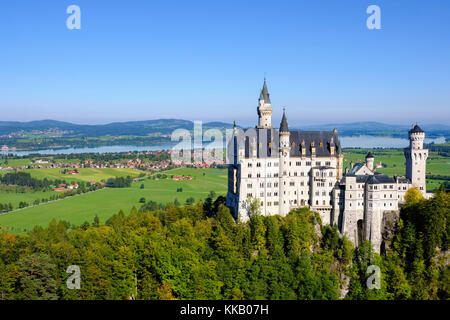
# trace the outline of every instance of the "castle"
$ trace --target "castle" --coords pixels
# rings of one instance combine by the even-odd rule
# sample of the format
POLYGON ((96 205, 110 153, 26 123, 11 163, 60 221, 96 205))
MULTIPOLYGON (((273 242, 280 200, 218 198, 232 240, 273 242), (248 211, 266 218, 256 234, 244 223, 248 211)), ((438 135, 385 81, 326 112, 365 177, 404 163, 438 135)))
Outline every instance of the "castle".
POLYGON ((410 144, 404 151, 406 162, 406 177, 391 177, 376 172, 374 168, 374 157, 369 151, 363 163, 351 164, 351 168, 343 173, 343 156, 337 130, 329 131, 290 131, 285 111, 278 131, 273 127, 271 119, 273 110, 265 79, 257 106, 258 124, 255 128, 244 130, 234 127, 233 135, 228 144, 228 190, 226 203, 235 218, 246 222, 254 212, 252 202, 257 201, 259 205, 258 213, 262 215, 287 215, 292 209, 306 206, 319 213, 324 224, 337 225, 340 233, 345 234, 357 246, 364 240, 370 240, 378 253, 382 243, 383 215, 388 212, 397 212, 409 187, 417 187, 426 197, 426 161, 429 151, 423 148, 425 133, 417 124, 409 131, 410 144))

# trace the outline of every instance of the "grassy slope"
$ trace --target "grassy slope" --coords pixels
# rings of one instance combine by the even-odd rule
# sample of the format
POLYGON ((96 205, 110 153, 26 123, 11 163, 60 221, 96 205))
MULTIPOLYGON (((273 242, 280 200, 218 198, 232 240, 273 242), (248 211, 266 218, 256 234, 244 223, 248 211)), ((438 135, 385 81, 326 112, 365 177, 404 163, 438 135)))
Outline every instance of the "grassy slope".
POLYGON ((166 173, 177 175, 192 175, 194 180, 174 181, 170 179, 158 180, 152 180, 146 179, 142 182, 133 183, 132 187, 119 189, 106 189, 30 208, 0 216, 0 225, 11 232, 18 233, 31 229, 34 225, 47 225, 52 219, 63 220, 79 225, 86 221, 92 222, 93 218, 98 215, 101 221, 105 221, 114 214, 122 210, 127 213, 133 206, 140 207, 139 198, 144 197, 147 201, 151 200, 164 203, 171 202, 176 198, 183 204, 188 197, 193 197, 198 200, 207 196, 210 190, 214 190, 217 194, 226 195, 226 170, 212 169, 175 169, 166 173), (183 188, 183 192, 175 192, 179 187, 183 188), (140 184, 144 184, 145 189, 140 189, 140 184))
POLYGON ((39 179, 43 179, 45 178, 53 180, 57 179, 66 180, 67 182, 76 181, 83 181, 87 182, 93 180, 97 182, 113 177, 126 176, 137 177, 143 171, 138 171, 133 169, 125 168, 115 169, 117 168, 105 168, 101 169, 93 168, 82 168, 77 170, 81 173, 74 175, 63 174, 60 172, 64 169, 54 168, 48 169, 26 169, 22 171, 27 172, 34 177, 39 179))
POLYGON ((0 203, 7 204, 11 203, 14 209, 18 208, 19 203, 22 201, 28 202, 26 203, 31 204, 37 199, 41 200, 44 198, 48 199, 52 195, 58 192, 51 191, 47 192, 39 191, 20 193, 12 192, 8 192, 0 189, 0 203))

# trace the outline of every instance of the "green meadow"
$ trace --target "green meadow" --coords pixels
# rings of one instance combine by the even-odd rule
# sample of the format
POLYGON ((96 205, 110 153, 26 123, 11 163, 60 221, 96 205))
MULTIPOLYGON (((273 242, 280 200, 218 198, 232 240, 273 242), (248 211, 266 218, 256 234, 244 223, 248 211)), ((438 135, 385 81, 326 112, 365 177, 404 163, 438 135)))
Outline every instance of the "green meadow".
POLYGON ((94 181, 99 182, 103 180, 107 180, 109 178, 130 176, 134 178, 140 176, 138 175, 144 171, 139 171, 134 169, 126 168, 84 168, 76 169, 81 173, 77 174, 62 174, 63 169, 57 168, 51 168, 47 169, 26 169, 22 171, 30 173, 33 178, 42 179, 46 178, 52 180, 58 179, 62 180, 66 180, 68 182, 75 181, 85 181, 83 182, 94 181))
POLYGON ((223 169, 203 169, 181 168, 163 172, 168 175, 168 179, 152 180, 147 178, 140 182, 134 182, 130 188, 105 189, 72 197, 6 214, 0 216, 0 225, 5 229, 13 233, 22 233, 31 229, 36 225, 46 226, 54 219, 67 221, 78 226, 86 221, 92 222, 96 214, 103 223, 114 214, 122 210, 127 213, 134 207, 138 208, 143 204, 139 202, 142 197, 147 201, 151 200, 160 203, 166 203, 173 202, 175 198, 183 205, 188 197, 192 197, 197 200, 206 198, 210 191, 215 191, 217 195, 225 195, 227 186, 227 171, 223 169), (170 175, 190 175, 194 178, 190 180, 176 181, 170 179, 170 175), (178 188, 182 188, 182 192, 177 192, 178 188), (140 189, 143 183, 144 188, 140 189))

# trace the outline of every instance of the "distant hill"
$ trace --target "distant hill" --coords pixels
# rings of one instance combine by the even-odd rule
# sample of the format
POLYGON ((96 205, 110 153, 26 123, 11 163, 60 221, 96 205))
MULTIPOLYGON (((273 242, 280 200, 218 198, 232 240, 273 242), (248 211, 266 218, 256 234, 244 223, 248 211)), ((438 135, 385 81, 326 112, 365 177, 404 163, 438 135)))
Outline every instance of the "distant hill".
MULTIPOLYGON (((26 122, 0 121, 0 135, 9 134, 13 132, 17 132, 22 130, 27 132, 35 130, 43 131, 47 130, 56 129, 68 131, 72 131, 72 135, 77 135, 91 137, 96 137, 108 135, 116 136, 125 135, 146 136, 153 133, 170 134, 173 130, 181 128, 191 130, 194 125, 192 121, 176 119, 159 119, 157 120, 152 120, 125 122, 116 122, 108 124, 96 125, 83 125, 51 120, 46 120, 26 122)), ((232 124, 220 122, 203 123, 203 128, 209 128, 213 127, 221 129, 230 128, 233 126, 232 124)))
MULTIPOLYGON (((181 128, 185 129, 192 130, 194 125, 192 121, 177 119, 158 119, 153 120, 122 122, 116 122, 107 124, 95 125, 90 125, 76 124, 52 120, 44 120, 27 122, 5 121, 0 121, 0 135, 5 135, 21 131, 30 132, 35 130, 42 131, 58 129, 64 131, 71 131, 71 135, 84 137, 119 136, 129 135, 138 136, 147 136, 155 133, 166 134, 170 134, 173 130, 181 128)), ((378 136, 383 136, 406 137, 410 126, 404 125, 394 125, 375 122, 354 122, 352 123, 334 123, 319 125, 293 125, 290 129, 297 130, 331 130, 337 128, 341 136, 369 135, 378 136)), ((430 125, 420 125, 426 131, 428 137, 436 137, 443 136, 450 139, 450 126, 441 124, 432 124, 430 125)), ((222 129, 232 128, 234 124, 221 122, 209 122, 203 124, 203 129, 214 128, 222 129)))

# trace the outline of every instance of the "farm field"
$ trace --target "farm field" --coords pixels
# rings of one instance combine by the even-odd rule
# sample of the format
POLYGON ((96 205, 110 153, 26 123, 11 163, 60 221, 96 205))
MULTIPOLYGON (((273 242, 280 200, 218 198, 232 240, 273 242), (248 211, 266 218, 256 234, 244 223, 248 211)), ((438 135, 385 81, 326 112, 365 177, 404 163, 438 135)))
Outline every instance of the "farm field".
POLYGON ((63 169, 57 168, 51 168, 47 169, 26 169, 21 171, 30 173, 32 177, 43 180, 42 179, 46 178, 52 180, 58 179, 62 180, 66 180, 68 183, 72 181, 85 181, 83 182, 93 181, 100 182, 100 181, 109 179, 109 178, 130 176, 134 178, 139 176, 139 174, 143 172, 129 168, 84 168, 76 169, 81 173, 72 175, 70 174, 63 174, 61 173, 63 169))
POLYGON ((146 179, 141 182, 134 182, 130 188, 105 189, 29 208, 15 212, 0 215, 0 225, 11 233, 22 233, 30 230, 36 225, 47 226, 53 219, 64 220, 76 225, 80 225, 86 221, 91 223, 96 215, 103 222, 121 210, 128 213, 134 205, 137 209, 143 204, 138 201, 143 197, 147 201, 152 200, 158 203, 174 202, 175 197, 182 205, 190 196, 197 200, 206 198, 210 191, 215 191, 217 195, 226 195, 227 173, 226 169, 203 169, 181 168, 163 172, 168 175, 167 179, 154 180, 146 179), (170 175, 192 175, 192 180, 175 181, 170 179, 170 175), (177 192, 177 188, 182 188, 183 192, 177 192), (140 189, 143 183, 144 188, 140 189))
POLYGON ((43 192, 45 191, 32 191, 24 192, 6 191, 0 189, 0 204, 7 204, 11 203, 14 209, 18 208, 20 202, 25 202, 31 204, 36 200, 47 199, 51 196, 58 193, 57 192, 51 191, 43 192))

